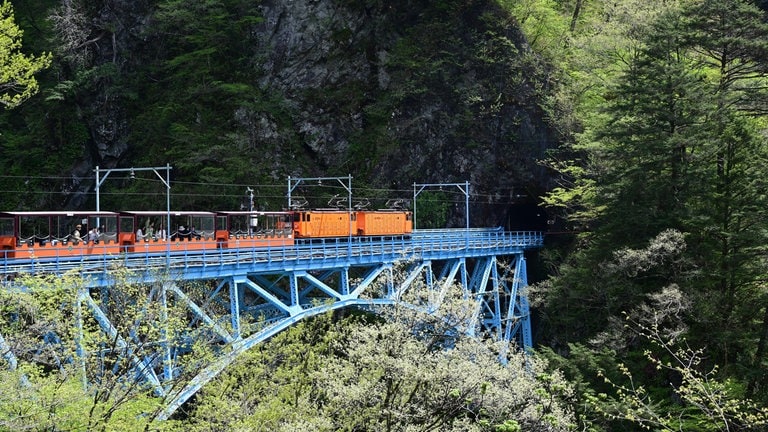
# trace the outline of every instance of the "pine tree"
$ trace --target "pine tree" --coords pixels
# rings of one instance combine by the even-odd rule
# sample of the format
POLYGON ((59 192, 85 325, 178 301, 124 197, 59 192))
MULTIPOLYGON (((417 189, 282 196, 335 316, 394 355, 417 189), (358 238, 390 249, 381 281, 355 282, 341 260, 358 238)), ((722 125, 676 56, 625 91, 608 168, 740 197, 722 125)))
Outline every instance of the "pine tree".
POLYGON ((688 210, 687 203, 697 192, 700 174, 694 164, 695 158, 701 151, 702 137, 706 132, 706 113, 708 107, 706 85, 701 73, 691 68, 691 59, 679 48, 682 31, 677 13, 666 13, 646 32, 645 45, 632 59, 625 74, 607 96, 607 120, 600 128, 584 134, 590 142, 582 144, 589 162, 575 179, 576 186, 588 191, 580 196, 579 204, 593 217, 588 223, 581 247, 551 283, 555 292, 550 294, 553 322, 568 319, 554 331, 577 338, 588 337, 603 328, 607 319, 631 308, 648 293, 668 284, 681 275, 678 269, 659 268, 636 279, 617 279, 615 275, 602 271, 601 267, 621 248, 638 248, 668 228, 683 230, 688 210), (553 313, 566 307, 573 310, 572 314, 553 313))
POLYGON ((570 336, 584 340, 605 324, 607 319, 644 301, 642 296, 677 282, 693 302, 689 336, 693 346, 708 346, 709 361, 723 365, 723 372, 746 379, 750 388, 758 388, 759 375, 746 371, 761 366, 755 352, 765 352, 766 320, 758 321, 764 314, 766 292, 761 282, 766 272, 763 256, 766 242, 765 211, 766 146, 760 132, 761 99, 752 96, 765 80, 764 41, 768 40, 768 33, 759 10, 742 1, 734 0, 723 6, 713 1, 694 2, 690 9, 662 15, 645 34, 643 47, 628 63, 627 73, 609 95, 609 122, 588 134, 593 140, 584 147, 590 162, 583 170, 574 169, 576 186, 588 191, 579 203, 590 216, 588 240, 557 277, 549 282, 556 297, 548 305, 552 321, 566 329, 580 329, 570 336), (629 278, 605 270, 617 250, 637 247, 670 227, 684 233, 687 247, 683 260, 636 273, 629 278), (566 306, 575 312, 554 314, 566 306), (574 327, 579 318, 587 322, 574 327))

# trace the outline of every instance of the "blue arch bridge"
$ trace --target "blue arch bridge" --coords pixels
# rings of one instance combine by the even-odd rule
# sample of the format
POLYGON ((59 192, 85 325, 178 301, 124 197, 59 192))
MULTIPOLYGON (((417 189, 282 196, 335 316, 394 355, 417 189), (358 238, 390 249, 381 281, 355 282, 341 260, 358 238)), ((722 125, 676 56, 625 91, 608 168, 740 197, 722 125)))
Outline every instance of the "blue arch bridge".
MULTIPOLYGON (((113 360, 100 362, 105 371, 121 357, 133 376, 152 388, 155 394, 167 401, 159 419, 169 418, 176 410, 243 352, 303 319, 332 310, 350 307, 373 308, 405 301, 410 290, 429 290, 433 305, 413 305, 433 311, 448 288, 459 282, 466 296, 477 300, 470 332, 524 348, 532 346, 529 308, 524 290, 527 283, 525 251, 543 246, 543 235, 539 232, 508 232, 497 229, 415 230, 412 236, 352 238, 300 243, 282 248, 225 249, 158 254, 130 253, 111 256, 32 260, 0 260, 0 271, 6 278, 6 289, 20 289, 16 275, 28 273, 61 275, 72 271, 82 276, 73 298, 74 331, 72 344, 85 372, 87 359, 96 356, 113 360), (145 305, 144 312, 134 313, 128 326, 122 321, 126 312, 116 300, 125 286, 116 283, 115 273, 123 271, 134 285, 147 287, 142 300, 132 302, 145 305), (204 340, 216 355, 198 368, 182 387, 174 384, 188 365, 184 360, 192 345, 204 340), (172 319, 180 320, 185 332, 170 336, 162 327, 172 319), (110 346, 88 344, 88 332, 98 331, 110 346), (170 305, 185 312, 169 316, 170 305), (139 330, 147 326, 161 328, 156 333, 139 330), (148 312, 150 305, 160 308, 156 316, 148 312)), ((0 352, 11 368, 15 368, 20 357, 0 328, 0 352)), ((48 342, 61 343, 61 335, 49 335, 48 342)))

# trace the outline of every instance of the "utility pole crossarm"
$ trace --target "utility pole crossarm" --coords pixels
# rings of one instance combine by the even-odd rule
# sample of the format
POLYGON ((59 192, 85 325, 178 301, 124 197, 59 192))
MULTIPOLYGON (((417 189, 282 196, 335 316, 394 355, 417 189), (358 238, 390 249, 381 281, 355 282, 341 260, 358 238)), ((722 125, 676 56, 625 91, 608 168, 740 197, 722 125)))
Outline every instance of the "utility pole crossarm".
POLYGON ((352 176, 349 175, 345 177, 299 177, 293 178, 289 175, 288 180, 288 189, 287 193, 288 203, 288 209, 292 209, 292 192, 303 182, 307 182, 311 181, 316 182, 321 186, 323 181, 336 181, 348 192, 348 208, 350 212, 352 209, 352 176))
POLYGON ((442 188, 445 187, 457 187, 465 196, 465 211, 466 229, 469 230, 470 223, 469 220, 469 207, 470 185, 468 180, 463 183, 413 183, 413 214, 414 230, 416 227, 416 198, 425 188, 436 187, 442 188))
MULTIPOLYGON (((112 172, 129 172, 132 179, 135 178, 135 173, 143 171, 151 171, 155 173, 166 188, 166 233, 170 234, 170 192, 171 188, 170 179, 170 172, 172 168, 169 163, 165 167, 113 168, 102 170, 97 165, 94 170, 96 177, 95 189, 96 195, 96 211, 100 212, 100 188, 103 183, 112 172), (159 171, 165 171, 166 177, 162 177, 159 171), (103 177, 99 176, 100 172, 104 172, 103 177)), ((170 269, 170 244, 168 241, 166 252, 166 266, 170 269)))

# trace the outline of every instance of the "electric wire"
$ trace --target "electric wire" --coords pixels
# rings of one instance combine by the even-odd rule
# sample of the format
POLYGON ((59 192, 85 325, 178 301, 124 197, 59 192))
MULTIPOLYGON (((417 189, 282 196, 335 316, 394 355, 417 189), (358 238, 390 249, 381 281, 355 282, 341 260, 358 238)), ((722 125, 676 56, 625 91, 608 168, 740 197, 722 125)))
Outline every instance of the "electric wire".
MULTIPOLYGON (((251 187, 257 192, 255 196, 259 199, 279 199, 284 198, 288 195, 283 192, 264 193, 265 190, 286 188, 286 184, 260 184, 195 182, 189 181, 171 181, 171 187, 180 186, 228 188, 242 188, 251 187)), ((375 199, 380 200, 387 199, 383 195, 390 197, 412 198, 413 189, 407 189, 376 187, 367 187, 353 188, 353 199, 375 199)), ((508 194, 501 191, 495 192, 489 192, 472 188, 470 183, 470 191, 469 202, 477 204, 498 204, 506 198, 513 202, 528 196, 528 194, 516 195, 512 193, 518 188, 510 187, 503 190, 509 190, 508 194)), ((438 201, 462 205, 465 201, 465 192, 449 187, 431 187, 423 190, 422 194, 428 194, 426 199, 422 196, 422 201, 438 201), (443 195, 438 200, 437 195, 443 195)), ((81 179, 77 184, 72 185, 72 190, 41 191, 12 189, 0 189, 0 194, 69 195, 74 193, 95 196, 95 190, 77 191, 77 185, 86 179, 81 179)), ((244 195, 239 192, 229 192, 219 189, 214 193, 204 193, 177 190, 172 195, 178 197, 196 198, 211 197, 238 198, 244 195)), ((105 196, 162 196, 166 194, 165 190, 155 192, 143 191, 131 192, 124 189, 116 192, 100 190, 99 194, 105 196)), ((44 176, 0 175, 0 179, 53 180, 73 180, 73 177, 51 176, 44 176)), ((165 187, 161 179, 123 176, 116 176, 109 179, 117 181, 129 181, 139 183, 154 183, 165 187)), ((331 183, 318 184, 314 183, 303 183, 294 188, 299 190, 320 188, 325 189, 344 189, 344 186, 331 183)))

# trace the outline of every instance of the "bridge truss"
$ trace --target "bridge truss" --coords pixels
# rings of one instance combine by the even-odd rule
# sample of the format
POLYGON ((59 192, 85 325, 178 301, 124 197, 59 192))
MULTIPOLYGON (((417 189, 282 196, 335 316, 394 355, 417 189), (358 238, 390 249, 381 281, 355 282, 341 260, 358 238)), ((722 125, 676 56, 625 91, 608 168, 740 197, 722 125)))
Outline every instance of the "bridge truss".
MULTIPOLYGON (((449 288, 458 283, 465 297, 477 300, 469 335, 487 337, 523 348, 532 346, 529 310, 524 290, 527 280, 524 251, 542 246, 542 233, 474 229, 455 230, 421 230, 408 237, 345 239, 298 243, 295 247, 274 249, 219 249, 214 253, 201 251, 168 255, 132 254, 90 260, 12 263, 0 267, 5 275, 34 272, 63 273, 76 270, 82 277, 82 284, 77 287, 72 309, 75 321, 74 346, 86 380, 100 380, 99 372, 86 371, 89 358, 99 357, 101 374, 121 364, 130 369, 137 382, 144 383, 167 402, 159 418, 166 419, 245 351, 305 318, 347 307, 372 309, 405 302, 414 290, 427 290, 427 302, 411 305, 429 314, 438 309, 449 288), (213 356, 190 363, 191 354, 202 342, 213 356), (104 337, 100 343, 88 342, 88 331, 97 327, 104 337), (142 287, 126 297, 127 285, 142 287)), ((17 363, 17 357, 0 330, 0 352, 12 369, 17 363)), ((59 341, 62 335, 52 335, 48 340, 59 341)))

